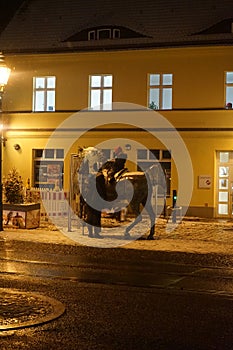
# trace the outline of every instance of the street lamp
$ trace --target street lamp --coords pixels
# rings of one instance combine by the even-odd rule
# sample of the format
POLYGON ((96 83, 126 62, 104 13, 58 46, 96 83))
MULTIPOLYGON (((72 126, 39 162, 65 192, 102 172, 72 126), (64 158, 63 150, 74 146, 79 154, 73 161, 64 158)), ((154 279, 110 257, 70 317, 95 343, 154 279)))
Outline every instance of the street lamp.
POLYGON ((2 189, 2 145, 4 141, 3 136, 3 125, 2 106, 2 102, 4 91, 5 86, 7 85, 8 79, 10 75, 11 70, 6 65, 4 61, 4 57, 1 52, 0 55, 0 107, 1 123, 0 127, 1 127, 0 147, 0 231, 3 231, 3 208, 2 189))

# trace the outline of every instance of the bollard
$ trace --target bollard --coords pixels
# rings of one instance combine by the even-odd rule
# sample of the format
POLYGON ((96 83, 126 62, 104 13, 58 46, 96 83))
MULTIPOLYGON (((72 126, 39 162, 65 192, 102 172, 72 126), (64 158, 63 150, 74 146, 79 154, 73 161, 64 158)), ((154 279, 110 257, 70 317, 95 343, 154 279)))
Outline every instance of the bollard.
POLYGON ((176 223, 176 207, 177 195, 177 191, 175 190, 173 190, 172 205, 173 210, 172 211, 172 223, 176 223))

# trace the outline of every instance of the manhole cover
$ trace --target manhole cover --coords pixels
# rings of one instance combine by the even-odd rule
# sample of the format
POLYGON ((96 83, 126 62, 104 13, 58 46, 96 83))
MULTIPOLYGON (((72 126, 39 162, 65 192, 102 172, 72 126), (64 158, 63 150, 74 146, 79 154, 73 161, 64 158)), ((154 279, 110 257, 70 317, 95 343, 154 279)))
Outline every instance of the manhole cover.
POLYGON ((35 293, 18 291, 19 290, 0 288, 0 330, 7 330, 28 327, 38 325, 52 320, 57 318, 63 314, 65 310, 64 305, 60 302, 52 298, 35 293))

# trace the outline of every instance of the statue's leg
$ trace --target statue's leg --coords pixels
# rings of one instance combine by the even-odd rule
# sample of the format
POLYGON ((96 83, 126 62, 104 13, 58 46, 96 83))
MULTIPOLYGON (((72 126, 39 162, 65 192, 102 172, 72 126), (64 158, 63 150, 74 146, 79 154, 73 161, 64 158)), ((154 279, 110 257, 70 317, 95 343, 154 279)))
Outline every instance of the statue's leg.
POLYGON ((93 226, 89 224, 87 224, 88 230, 88 235, 89 237, 93 237, 93 226))
POLYGON ((155 229, 155 221, 156 219, 154 211, 152 206, 151 203, 149 203, 146 205, 146 209, 149 215, 150 219, 150 232, 148 237, 147 238, 148 240, 152 240, 154 239, 155 229))
POLYGON ((125 237, 130 237, 130 233, 129 233, 133 227, 137 225, 138 223, 142 221, 142 216, 140 212, 138 212, 136 217, 134 221, 126 228, 125 233, 125 237))

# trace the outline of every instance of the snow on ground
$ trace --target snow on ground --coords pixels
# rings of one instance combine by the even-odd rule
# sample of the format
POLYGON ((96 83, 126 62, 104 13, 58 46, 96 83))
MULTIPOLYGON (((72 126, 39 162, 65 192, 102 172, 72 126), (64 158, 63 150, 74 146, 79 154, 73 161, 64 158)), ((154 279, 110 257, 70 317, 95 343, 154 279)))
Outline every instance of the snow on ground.
POLYGON ((169 232, 168 228, 172 229, 171 224, 164 219, 157 219, 155 241, 149 241, 144 238, 148 235, 149 225, 148 220, 144 219, 142 223, 135 228, 132 232, 132 237, 129 241, 124 238, 124 232, 125 226, 123 225, 114 228, 104 227, 101 233, 103 239, 88 238, 87 233, 87 229, 85 229, 83 234, 81 227, 74 227, 71 232, 67 232, 67 227, 55 227, 54 225, 42 222, 40 228, 28 230, 18 229, 13 229, 5 228, 3 232, 0 232, 0 239, 6 242, 10 240, 18 240, 49 243, 79 245, 79 244, 106 248, 109 247, 119 247, 131 249, 141 249, 163 251, 172 251, 198 253, 204 254, 207 253, 233 254, 233 221, 215 220, 202 220, 198 218, 187 220, 187 217, 173 230, 169 232), (144 236, 140 239, 137 238, 144 232, 144 236))

